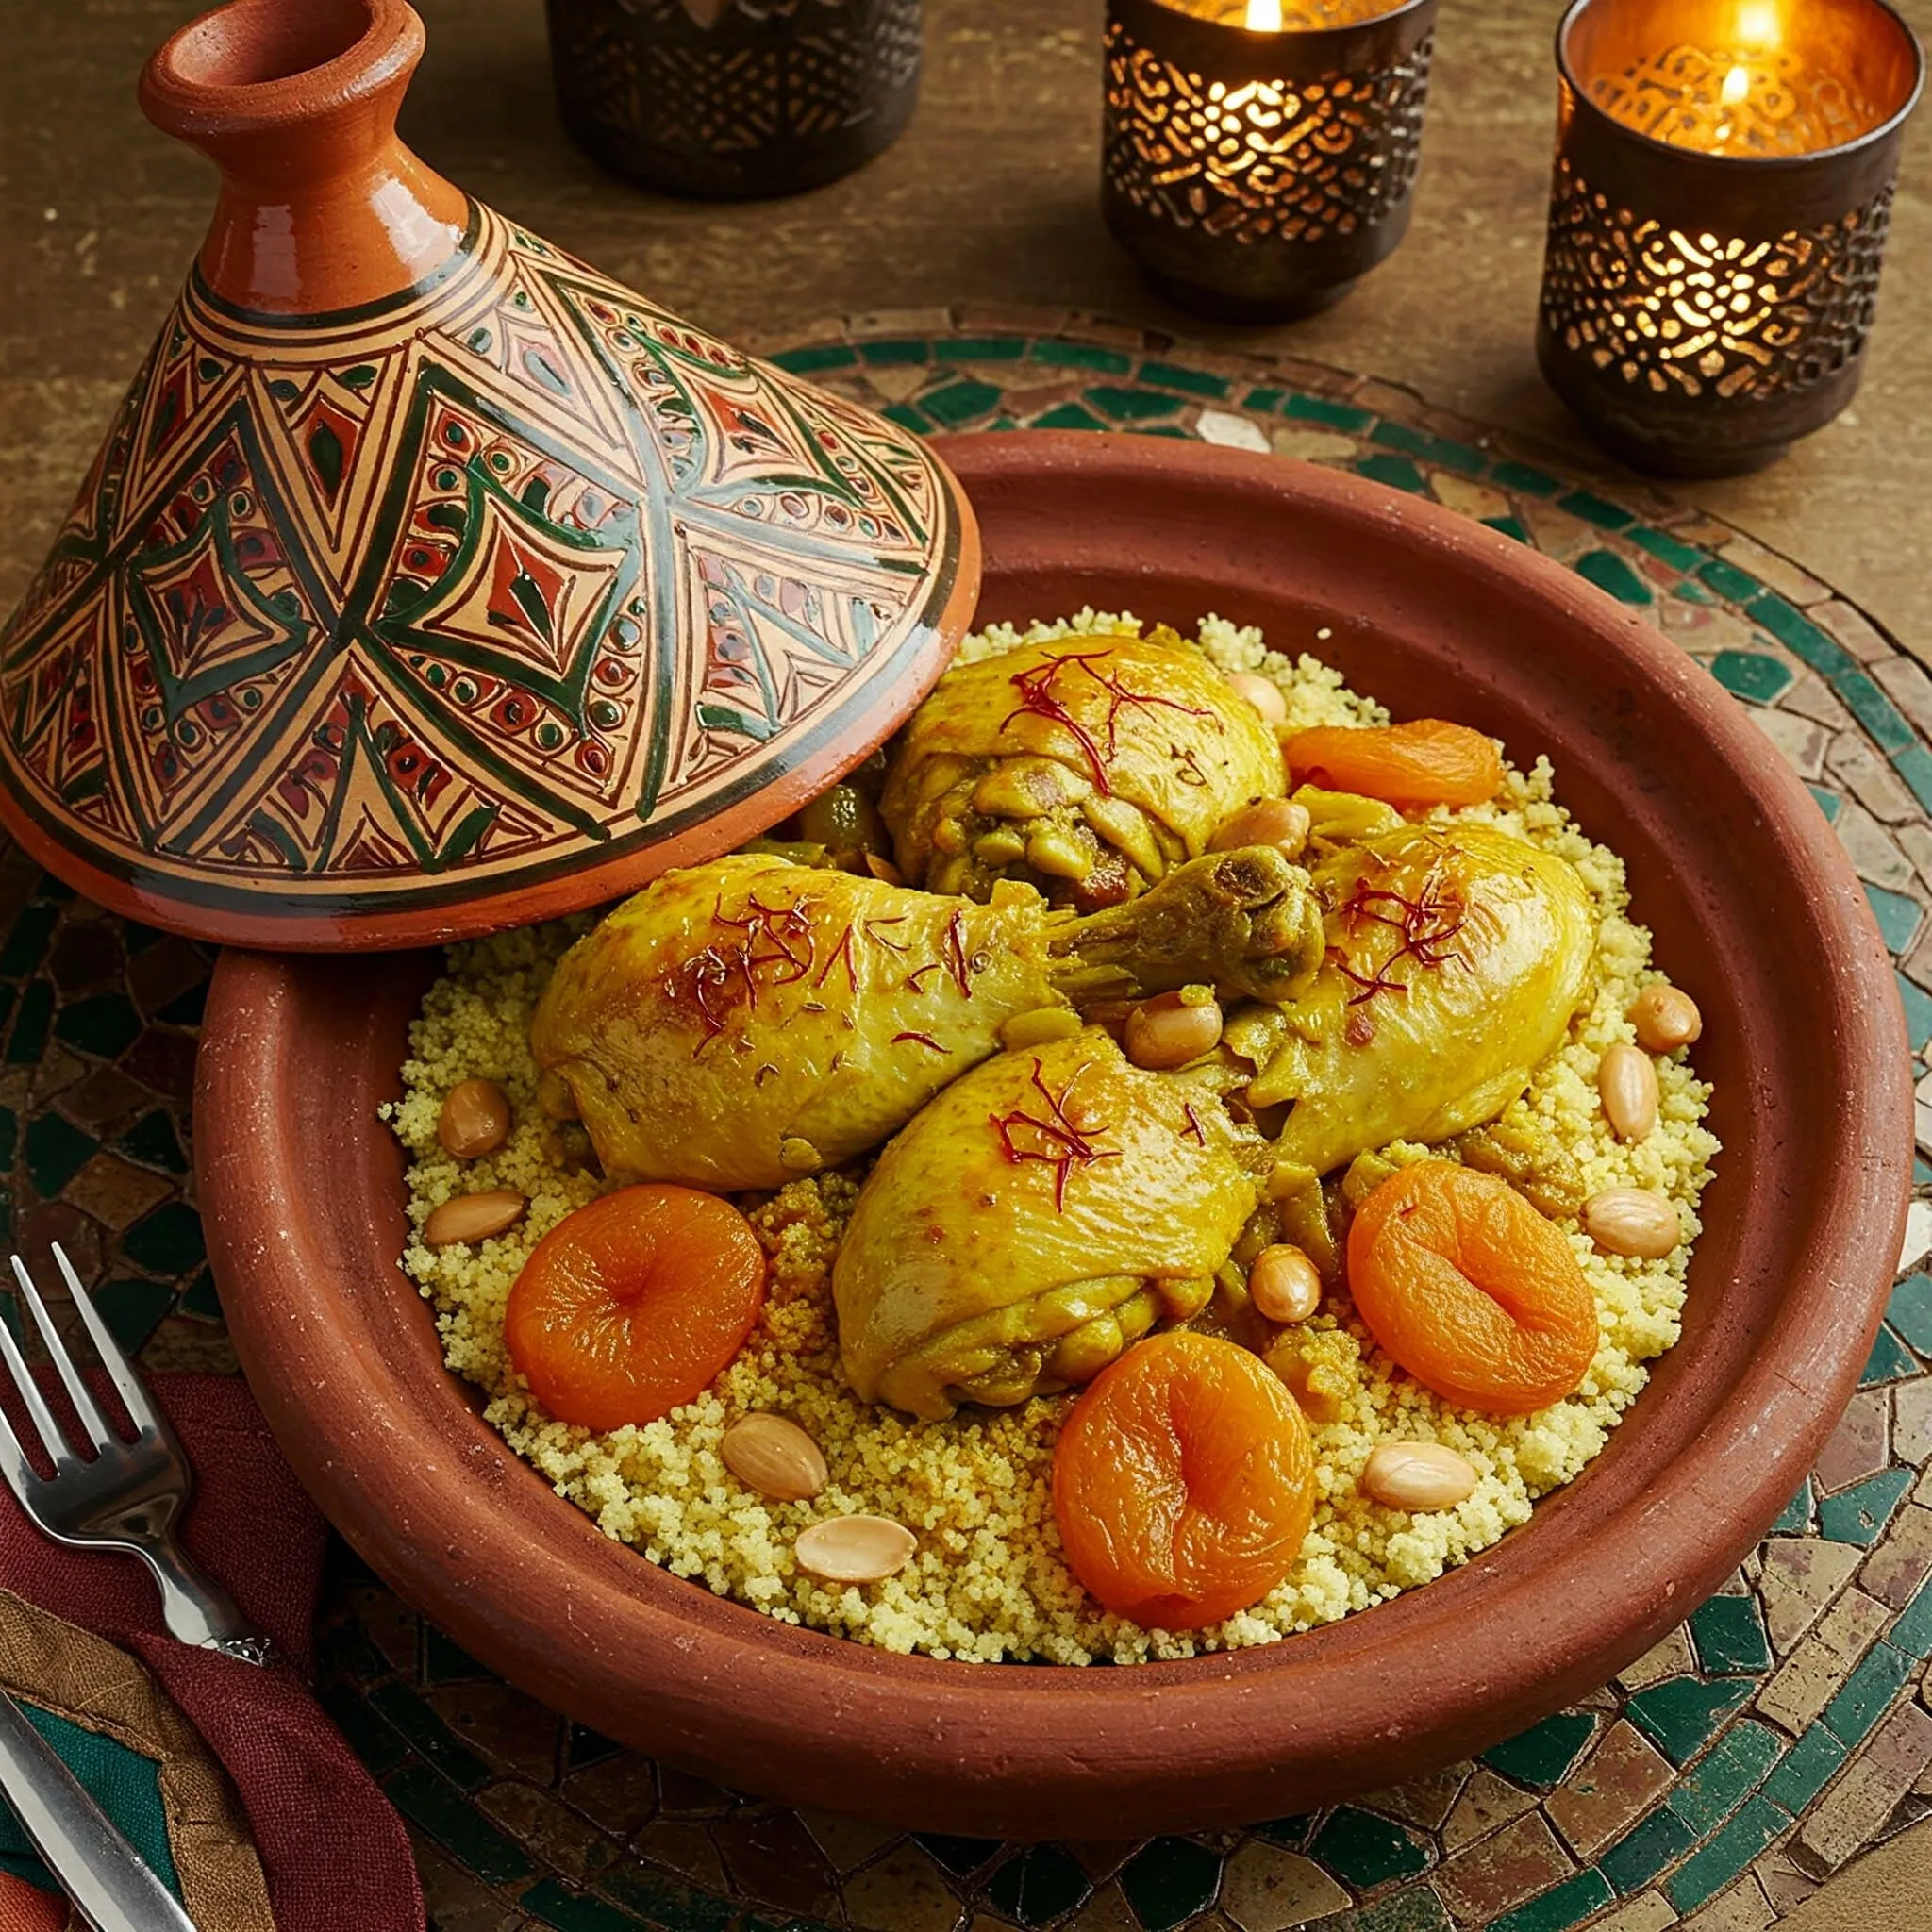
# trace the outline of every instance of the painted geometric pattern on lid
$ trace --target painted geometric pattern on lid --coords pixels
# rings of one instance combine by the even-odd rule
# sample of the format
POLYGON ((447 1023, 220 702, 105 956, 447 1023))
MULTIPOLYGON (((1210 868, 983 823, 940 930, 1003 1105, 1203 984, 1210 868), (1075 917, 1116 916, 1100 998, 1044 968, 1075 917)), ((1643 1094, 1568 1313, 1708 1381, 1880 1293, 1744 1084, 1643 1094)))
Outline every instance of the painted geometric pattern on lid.
POLYGON ((238 904, 264 891, 329 917, 489 894, 649 844, 746 796, 822 742, 840 715, 869 709, 950 586, 958 514, 941 475, 914 440, 858 408, 758 365, 481 208, 463 251, 441 278, 377 314, 308 320, 239 317, 190 281, 26 599, 0 639, 0 768, 18 803, 59 843, 165 899, 238 904))

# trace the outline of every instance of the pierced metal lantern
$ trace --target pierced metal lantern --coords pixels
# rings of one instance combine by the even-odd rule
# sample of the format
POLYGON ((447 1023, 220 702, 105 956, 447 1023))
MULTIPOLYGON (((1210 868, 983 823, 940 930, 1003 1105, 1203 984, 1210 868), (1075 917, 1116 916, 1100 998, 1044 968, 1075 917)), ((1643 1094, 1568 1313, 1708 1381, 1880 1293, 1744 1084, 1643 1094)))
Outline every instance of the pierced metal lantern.
POLYGON ((1605 447, 1637 467, 1670 475, 1722 475, 1758 468, 1842 411, 1857 387, 1874 308, 1903 130, 1922 86, 1924 56, 1904 22, 1879 0, 1574 0, 1557 31, 1561 103, 1537 343, 1544 376, 1605 447))
POLYGON ((903 131, 916 102, 922 53, 922 0, 546 0, 558 106, 571 134, 606 167, 632 180, 677 193, 720 198, 782 195, 822 186, 882 152, 903 131))
POLYGON ((1377 0, 1316 0, 1298 8, 1257 0, 1222 19, 1153 0, 1108 0, 1102 205, 1108 226, 1158 289, 1182 307, 1232 321, 1265 321, 1303 315, 1326 307, 1396 246, 1407 227, 1426 91, 1437 0, 1414 0, 1385 9, 1377 0), (1287 30, 1261 30, 1246 23, 1264 19, 1287 30))

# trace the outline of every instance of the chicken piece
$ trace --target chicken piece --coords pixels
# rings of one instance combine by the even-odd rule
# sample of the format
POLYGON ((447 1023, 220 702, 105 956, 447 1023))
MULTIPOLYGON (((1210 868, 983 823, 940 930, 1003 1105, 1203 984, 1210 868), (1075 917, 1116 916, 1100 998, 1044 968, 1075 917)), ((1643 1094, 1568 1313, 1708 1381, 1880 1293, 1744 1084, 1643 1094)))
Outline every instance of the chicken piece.
POLYGON ((947 1083, 1000 1049, 1002 1025, 1020 1014, 1103 998, 1135 998, 1200 981, 1232 998, 1270 989, 1280 997, 1308 981, 1322 958, 1322 919, 1306 874, 1270 847, 1211 855, 1179 869, 1137 905, 1090 920, 1053 911, 1025 885, 1003 883, 985 906, 763 856, 737 856, 663 876, 612 912, 560 960, 534 1015, 531 1036, 545 1109, 559 1120, 580 1115, 606 1171, 617 1178, 675 1181, 722 1190, 768 1187, 854 1157, 884 1141, 947 1083))
POLYGON ((1535 1067, 1559 1043, 1589 988, 1596 934, 1594 908, 1581 879, 1566 861, 1494 827, 1452 823, 1403 825, 1334 849, 1313 868, 1324 910, 1329 956, 1311 986, 1282 1013, 1280 1042, 1245 1094, 1252 1108, 1293 1102, 1278 1139, 1270 1191, 1278 1200, 1304 1197, 1324 1174, 1397 1139, 1433 1143, 1494 1119, 1524 1089, 1535 1067))
POLYGON ((861 1191, 833 1269, 841 1363, 856 1392, 925 1418, 945 1418, 963 1401, 1006 1407, 1090 1379, 1158 1321, 1187 1319, 1205 1304, 1255 1202, 1256 1188, 1236 1156, 1232 1127, 1218 1105, 1187 1083, 1132 1067, 1108 1033, 1094 1027, 1034 1050, 1004 1053, 968 1074, 929 1103, 886 1148, 861 1191))
POLYGON ((890 766, 880 807, 907 880, 983 901, 998 878, 1019 878, 1038 886, 1055 904, 1088 910, 1133 898, 1181 860, 1203 853, 1218 826, 1245 803, 1284 792, 1284 767, 1273 729, 1199 651, 1159 632, 1080 635, 951 668, 914 715, 890 766))

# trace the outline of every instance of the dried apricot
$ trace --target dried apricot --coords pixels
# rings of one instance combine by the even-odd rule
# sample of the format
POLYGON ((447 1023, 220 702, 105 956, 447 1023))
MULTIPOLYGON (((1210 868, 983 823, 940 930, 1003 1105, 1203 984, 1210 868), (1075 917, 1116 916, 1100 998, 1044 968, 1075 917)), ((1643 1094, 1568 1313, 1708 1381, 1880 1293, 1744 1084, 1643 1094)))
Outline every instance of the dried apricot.
POLYGON ((1287 738, 1283 749, 1295 785, 1309 783, 1327 790, 1354 792, 1402 807, 1478 804, 1492 796, 1502 782, 1502 759, 1493 741, 1473 728, 1441 720, 1425 718, 1379 728, 1310 727, 1287 738))
POLYGON ((1176 1330, 1142 1341, 1103 1372, 1083 1394, 1058 1438, 1052 1474, 1055 1514, 1073 1572, 1102 1606, 1143 1626, 1180 1630, 1218 1623, 1257 1602, 1289 1573, 1310 1524, 1315 1482, 1312 1448, 1300 1409, 1282 1384, 1252 1353, 1224 1340, 1176 1330))
POLYGON ((512 1362, 544 1407, 560 1420, 600 1431, 650 1422, 698 1395, 739 1353, 762 1307, 766 1270, 763 1251, 745 1219, 726 1202, 694 1189, 654 1184, 626 1187, 594 1200, 568 1215, 537 1244, 512 1286, 505 1313, 505 1338, 512 1362))
POLYGON ((1563 1234, 1502 1179, 1448 1162, 1428 1159, 1401 1169, 1367 1196, 1350 1227, 1347 1245, 1348 1285, 1358 1312, 1380 1346, 1418 1381, 1453 1403, 1497 1414, 1524 1415, 1574 1391, 1596 1354, 1600 1332, 1593 1292, 1563 1234))

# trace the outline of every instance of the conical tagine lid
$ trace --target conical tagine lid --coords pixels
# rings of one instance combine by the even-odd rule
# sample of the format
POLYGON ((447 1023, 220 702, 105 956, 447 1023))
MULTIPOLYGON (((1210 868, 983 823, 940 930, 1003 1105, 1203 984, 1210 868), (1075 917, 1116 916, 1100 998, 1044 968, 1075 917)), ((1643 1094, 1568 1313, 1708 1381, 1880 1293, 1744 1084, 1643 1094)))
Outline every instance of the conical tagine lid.
POLYGON ((208 242, 25 602, 0 637, 0 817, 59 876, 120 912, 210 940, 282 947, 380 948, 466 936, 593 904, 766 829, 878 744, 927 691, 971 615, 980 572, 975 526, 956 484, 924 445, 882 420, 741 356, 465 196, 395 141, 394 112, 424 43, 420 20, 402 0, 236 0, 171 38, 142 78, 148 116, 217 161, 222 192, 208 242))

